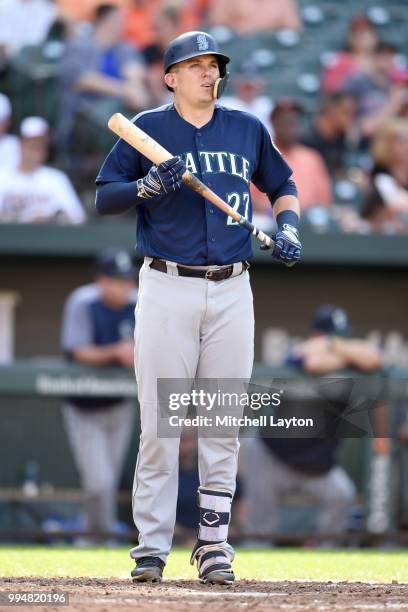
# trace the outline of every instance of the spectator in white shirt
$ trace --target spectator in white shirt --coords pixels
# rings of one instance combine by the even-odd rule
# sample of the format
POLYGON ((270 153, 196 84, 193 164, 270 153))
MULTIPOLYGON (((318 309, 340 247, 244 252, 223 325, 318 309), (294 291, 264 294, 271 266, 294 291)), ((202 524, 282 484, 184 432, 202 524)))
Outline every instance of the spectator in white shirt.
POLYGON ((70 223, 82 223, 85 219, 85 214, 73 187, 67 176, 59 170, 45 165, 49 151, 49 127, 46 121, 40 117, 28 117, 22 121, 20 128, 21 156, 20 164, 14 169, 7 169, 3 167, 0 171, 0 221, 6 223, 45 223, 49 222, 70 223))
POLYGON ((0 54, 5 58, 9 58, 20 51, 24 46, 39 45, 46 39, 49 30, 55 19, 57 14, 57 10, 54 3, 48 0, 3 0, 0 3, 0 54))
POLYGON ((7 133, 10 127, 11 121, 12 108, 9 98, 0 92, 0 156, 2 168, 15 168, 18 164, 20 160, 20 146, 19 139, 15 136, 7 133))

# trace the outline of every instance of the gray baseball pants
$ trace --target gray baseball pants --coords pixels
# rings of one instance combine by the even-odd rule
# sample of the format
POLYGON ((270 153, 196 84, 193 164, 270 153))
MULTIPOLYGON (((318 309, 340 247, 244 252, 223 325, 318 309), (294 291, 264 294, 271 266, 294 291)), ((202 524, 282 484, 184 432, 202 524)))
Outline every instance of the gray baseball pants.
POLYGON ((84 506, 86 521, 86 530, 92 532, 113 532, 117 518, 117 502, 116 498, 123 464, 130 440, 133 428, 135 405, 133 401, 125 401, 105 409, 86 411, 67 403, 63 407, 62 411, 68 437, 79 473, 82 487, 86 496, 84 506))
POLYGON ((247 513, 246 530, 248 534, 257 535, 276 533, 279 528, 279 515, 285 493, 304 493, 313 497, 320 508, 317 518, 317 531, 322 534, 338 534, 343 532, 346 526, 346 521, 356 495, 355 486, 344 470, 339 466, 335 466, 327 473, 315 476, 309 476, 296 470, 279 460, 266 446, 259 438, 245 439, 244 460, 245 471, 244 484, 247 497, 247 513))
MULTIPOLYGON (((165 562, 171 546, 175 522, 178 487, 178 463, 179 437, 157 437, 157 378, 250 378, 253 364, 254 328, 253 301, 248 271, 219 282, 204 279, 179 276, 175 266, 167 268, 173 273, 167 274, 149 268, 150 259, 146 258, 140 273, 135 335, 135 365, 141 416, 141 433, 139 453, 136 466, 133 493, 133 518, 139 533, 139 545, 130 551, 134 560, 144 556, 158 556, 165 562)), ((235 436, 228 438, 199 437, 198 448, 200 486, 211 489, 220 489, 234 494, 235 490, 239 439, 235 436)))

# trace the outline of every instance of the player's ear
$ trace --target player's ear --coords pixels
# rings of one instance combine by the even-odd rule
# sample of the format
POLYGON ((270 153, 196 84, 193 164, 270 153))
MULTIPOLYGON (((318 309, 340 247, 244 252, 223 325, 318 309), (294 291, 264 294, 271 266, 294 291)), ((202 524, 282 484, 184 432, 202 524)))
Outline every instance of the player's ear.
POLYGON ((165 73, 164 78, 165 84, 169 87, 173 89, 176 83, 176 76, 174 72, 170 72, 166 74, 165 73))

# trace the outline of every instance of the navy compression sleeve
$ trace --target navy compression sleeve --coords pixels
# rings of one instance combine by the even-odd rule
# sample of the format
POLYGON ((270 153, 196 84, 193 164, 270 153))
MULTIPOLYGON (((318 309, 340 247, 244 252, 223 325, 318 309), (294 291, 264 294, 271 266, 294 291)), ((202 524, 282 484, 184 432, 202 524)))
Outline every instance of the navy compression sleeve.
POLYGON ((97 188, 95 204, 97 212, 101 215, 118 214, 123 213, 145 201, 137 196, 137 191, 136 180, 128 183, 122 182, 113 182, 100 184, 97 188))
POLYGON ((273 205, 278 198, 286 195, 290 195, 298 197, 298 194, 295 182, 289 178, 283 183, 273 193, 267 194, 268 198, 273 205))

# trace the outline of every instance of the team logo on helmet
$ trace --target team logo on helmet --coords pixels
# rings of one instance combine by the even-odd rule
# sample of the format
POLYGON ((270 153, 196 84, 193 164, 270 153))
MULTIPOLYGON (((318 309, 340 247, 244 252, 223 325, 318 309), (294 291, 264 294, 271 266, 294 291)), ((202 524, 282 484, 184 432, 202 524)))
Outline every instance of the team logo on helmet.
POLYGON ((200 34, 197 36, 197 40, 198 50, 203 51, 205 51, 209 48, 209 44, 207 38, 204 34, 200 34))

